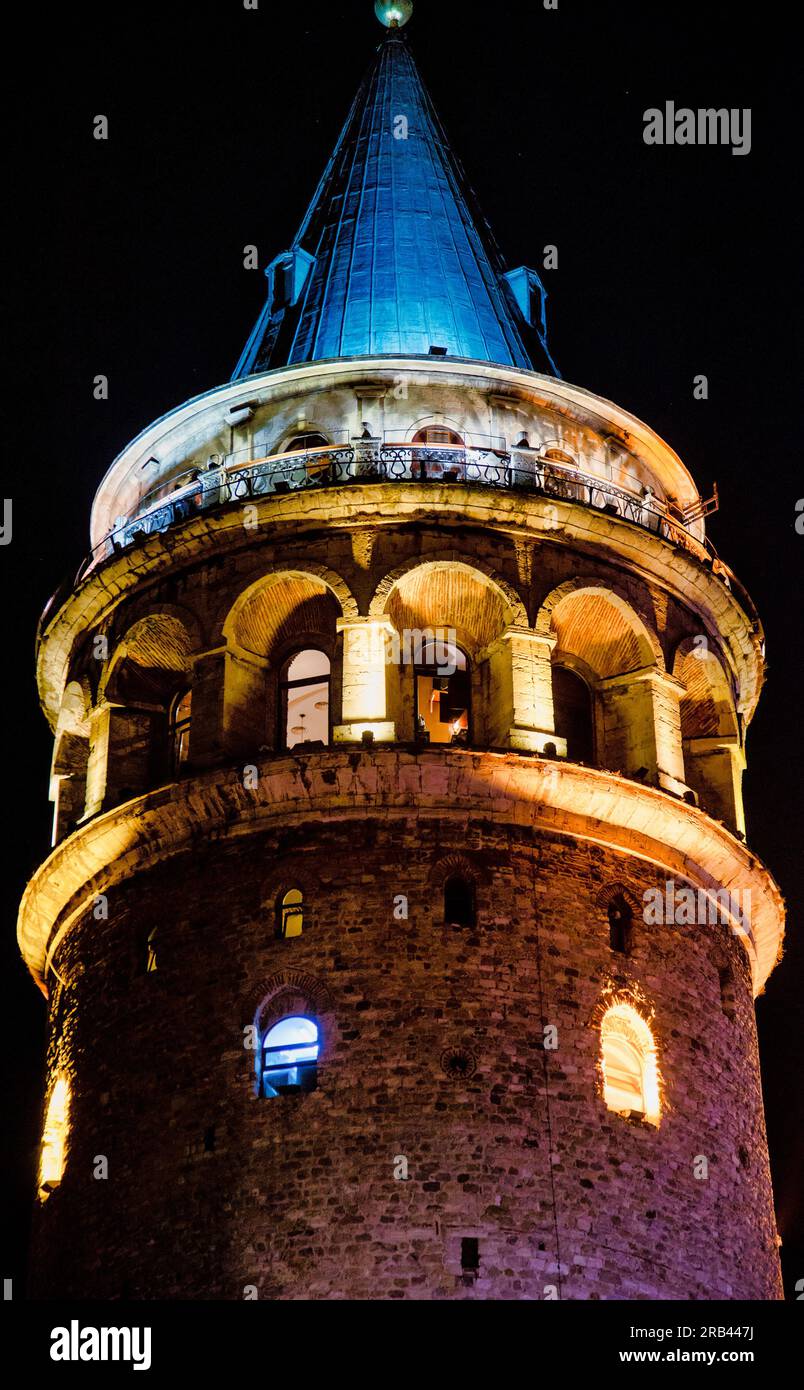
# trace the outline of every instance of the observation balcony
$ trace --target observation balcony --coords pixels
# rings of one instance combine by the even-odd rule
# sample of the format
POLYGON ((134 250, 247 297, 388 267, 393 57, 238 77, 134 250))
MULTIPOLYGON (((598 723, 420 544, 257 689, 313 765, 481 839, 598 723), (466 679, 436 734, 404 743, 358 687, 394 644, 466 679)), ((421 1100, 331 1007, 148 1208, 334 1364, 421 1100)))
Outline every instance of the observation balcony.
POLYGON ((78 570, 76 585, 102 563, 154 534, 161 534, 201 513, 306 489, 335 487, 376 482, 454 483, 523 491, 595 509, 642 528, 692 555, 735 591, 750 615, 754 613, 752 602, 728 566, 719 559, 712 544, 691 529, 704 513, 702 509, 684 512, 668 506, 645 487, 633 492, 569 465, 546 459, 534 450, 492 445, 426 445, 367 438, 344 444, 329 444, 309 449, 266 455, 252 445, 226 455, 213 455, 206 469, 193 468, 146 492, 132 515, 118 517, 114 528, 94 548, 78 570))

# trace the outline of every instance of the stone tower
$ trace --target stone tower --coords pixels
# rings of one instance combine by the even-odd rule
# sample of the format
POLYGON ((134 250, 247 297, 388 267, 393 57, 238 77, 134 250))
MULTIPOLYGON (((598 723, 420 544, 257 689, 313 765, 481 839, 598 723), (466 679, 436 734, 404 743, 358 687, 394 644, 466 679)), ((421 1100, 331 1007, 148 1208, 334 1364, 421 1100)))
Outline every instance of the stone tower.
POLYGON ((706 502, 675 452, 629 412, 561 379, 547 347, 543 287, 536 270, 506 267, 423 87, 402 28, 409 4, 377 6, 388 26, 294 243, 267 267, 268 299, 230 383, 189 401, 144 430, 112 464, 94 500, 91 551, 71 591, 55 596, 42 618, 37 650, 40 697, 53 729, 53 851, 28 886, 18 922, 21 952, 49 1002, 50 1030, 30 1292, 38 1297, 776 1299, 781 1293, 752 1001, 776 961, 784 916, 778 888, 746 845, 740 786, 746 733, 763 681, 763 636, 751 599, 705 537, 706 502))

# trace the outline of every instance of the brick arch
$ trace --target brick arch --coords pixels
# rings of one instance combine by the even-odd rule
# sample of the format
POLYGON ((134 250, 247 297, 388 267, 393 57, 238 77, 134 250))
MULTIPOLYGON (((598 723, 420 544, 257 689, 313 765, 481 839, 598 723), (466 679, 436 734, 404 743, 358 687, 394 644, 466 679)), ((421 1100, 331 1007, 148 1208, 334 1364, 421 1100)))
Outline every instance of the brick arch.
POLYGON ((505 605, 510 611, 509 623, 524 626, 529 626, 525 603, 516 589, 495 570, 478 559, 468 559, 458 551, 448 550, 426 555, 417 555, 386 574, 376 586, 368 611, 369 616, 384 616, 390 595, 401 579, 418 568, 454 566, 464 572, 478 577, 488 585, 497 589, 505 605))
POLYGON ((644 906, 630 887, 620 881, 615 880, 603 886, 596 895, 595 905, 602 914, 607 913, 609 907, 618 897, 622 897, 631 909, 636 920, 641 920, 644 906))
MULTIPOLYGON (((568 599, 585 594, 604 600, 614 608, 630 629, 637 645, 637 665, 630 669, 637 669, 641 666, 655 666, 661 671, 665 671, 665 660, 660 641, 649 618, 626 590, 615 582, 603 581, 596 577, 580 576, 562 583, 550 592, 540 606, 533 628, 539 635, 549 639, 554 636, 553 622, 560 606, 568 599)), ((593 663, 586 663, 593 669, 593 663)))
POLYGON ((328 985, 309 973, 290 967, 272 973, 262 984, 259 990, 249 995, 249 1012, 260 1032, 281 1018, 297 1012, 317 1017, 330 1013, 332 1009, 332 999, 328 985))
POLYGON ((476 886, 489 880, 488 873, 464 854, 456 851, 443 856, 430 868, 429 881, 432 888, 437 891, 441 890, 449 878, 455 874, 461 874, 469 880, 476 886))
POLYGON ((119 646, 139 623, 152 618, 164 617, 176 620, 186 629, 194 652, 203 649, 205 636, 201 619, 194 609, 186 604, 157 600, 145 596, 138 600, 126 605, 121 612, 120 626, 115 620, 106 632, 110 648, 119 646))
POLYGON ((706 633, 708 644, 701 656, 694 637, 685 638, 675 648, 671 667, 673 675, 686 687, 681 702, 682 736, 687 737, 724 736, 738 737, 737 717, 737 694, 732 677, 725 663, 719 645, 711 640, 706 633))
POLYGON ((134 618, 114 645, 98 686, 98 702, 103 699, 126 661, 130 661, 144 671, 160 671, 180 677, 187 673, 191 656, 199 649, 201 640, 199 623, 190 611, 174 604, 161 604, 134 618))
POLYGON ((239 623, 246 610, 261 594, 277 584, 296 581, 302 588, 307 580, 307 601, 313 601, 317 593, 322 599, 327 595, 334 599, 344 617, 358 617, 358 604, 345 580, 339 575, 326 567, 306 562, 299 565, 276 564, 264 568, 258 577, 245 587, 233 601, 227 600, 225 614, 219 611, 216 621, 220 641, 235 642, 239 623))
POLYGON ((654 1040, 658 1042, 655 1033, 655 1010, 651 1001, 636 982, 623 983, 619 981, 605 986, 587 1017, 587 1026, 598 1031, 605 1016, 615 1005, 627 1005, 639 1015, 654 1034, 654 1040))

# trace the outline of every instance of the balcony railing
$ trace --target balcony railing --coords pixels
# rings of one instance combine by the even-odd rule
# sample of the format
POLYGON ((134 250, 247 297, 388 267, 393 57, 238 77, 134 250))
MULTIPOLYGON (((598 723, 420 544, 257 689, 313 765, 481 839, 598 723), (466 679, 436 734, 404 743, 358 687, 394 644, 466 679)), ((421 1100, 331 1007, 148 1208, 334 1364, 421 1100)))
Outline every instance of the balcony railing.
POLYGON ((689 553, 712 569, 728 587, 734 587, 751 617, 756 614, 750 598, 708 541, 701 541, 648 490, 633 492, 564 464, 547 460, 528 450, 508 450, 491 446, 424 445, 369 439, 256 458, 254 448, 212 459, 205 470, 194 468, 145 494, 135 514, 118 520, 117 526, 85 559, 74 582, 79 583, 89 571, 121 551, 198 515, 232 505, 303 490, 372 482, 405 482, 445 485, 462 483, 515 490, 580 504, 638 526, 689 553))

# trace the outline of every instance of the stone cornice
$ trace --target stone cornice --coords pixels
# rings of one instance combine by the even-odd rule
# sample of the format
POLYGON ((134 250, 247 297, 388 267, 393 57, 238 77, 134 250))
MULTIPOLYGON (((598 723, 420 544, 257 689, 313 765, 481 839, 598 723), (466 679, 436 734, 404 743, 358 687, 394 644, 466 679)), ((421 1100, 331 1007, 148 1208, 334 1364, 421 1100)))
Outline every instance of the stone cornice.
POLYGON ((740 903, 750 891, 750 930, 737 932, 749 956, 755 991, 759 992, 778 958, 784 919, 783 898, 770 874, 738 839, 697 808, 614 774, 570 764, 500 752, 341 748, 300 757, 286 756, 261 762, 257 788, 245 788, 238 769, 215 770, 152 792, 90 820, 57 847, 29 882, 19 912, 18 939, 24 959, 40 984, 72 924, 91 911, 95 896, 153 866, 192 850, 199 841, 216 842, 302 822, 342 821, 366 816, 479 819, 588 841, 646 861, 673 879, 711 893, 725 889, 740 903))

